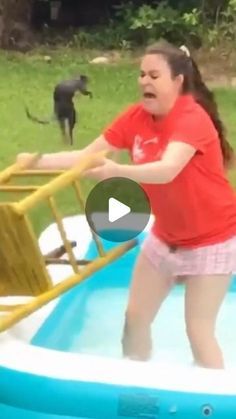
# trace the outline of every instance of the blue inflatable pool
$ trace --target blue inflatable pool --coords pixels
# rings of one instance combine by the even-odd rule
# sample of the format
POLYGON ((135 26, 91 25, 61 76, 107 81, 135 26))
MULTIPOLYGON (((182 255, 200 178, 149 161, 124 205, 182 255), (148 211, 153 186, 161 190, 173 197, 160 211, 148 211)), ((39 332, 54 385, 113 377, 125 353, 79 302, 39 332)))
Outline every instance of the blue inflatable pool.
MULTIPOLYGON (((175 287, 166 301, 153 326, 154 352, 152 360, 146 363, 122 359, 120 342, 129 283, 135 259, 139 250, 139 246, 131 250, 120 259, 97 273, 56 300, 0 335, 0 419, 67 419, 71 418, 92 419, 198 419, 203 418, 226 419, 236 419, 236 331, 235 326, 236 304, 235 281, 232 277, 232 285, 220 313, 217 332, 226 357, 226 369, 222 371, 198 368, 192 365, 191 351, 185 334, 184 317, 184 287, 179 285, 175 287)), ((66 218, 64 223, 69 239, 79 241, 77 253, 90 259, 97 256, 97 250, 92 241, 84 216, 66 218), (77 231, 83 231, 84 245, 77 236, 77 231)), ((42 250, 46 252, 58 245, 60 238, 55 225, 50 225, 39 238, 42 250)), ((70 267, 50 266, 51 273, 55 281, 59 281, 70 272, 70 267)), ((140 245, 146 234, 145 230, 139 237, 140 245)), ((103 242, 105 248, 110 248, 112 244, 103 242)))

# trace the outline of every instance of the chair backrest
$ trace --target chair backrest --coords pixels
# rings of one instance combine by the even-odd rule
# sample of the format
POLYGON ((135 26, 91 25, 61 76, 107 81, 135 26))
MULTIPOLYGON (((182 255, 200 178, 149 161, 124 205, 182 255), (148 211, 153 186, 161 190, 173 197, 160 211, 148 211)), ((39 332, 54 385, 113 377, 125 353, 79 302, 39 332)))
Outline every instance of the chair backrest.
POLYGON ((52 285, 51 279, 46 267, 44 258, 40 250, 37 239, 35 235, 30 222, 26 215, 18 214, 16 205, 9 203, 0 203, 0 296, 36 296, 50 289, 52 285))

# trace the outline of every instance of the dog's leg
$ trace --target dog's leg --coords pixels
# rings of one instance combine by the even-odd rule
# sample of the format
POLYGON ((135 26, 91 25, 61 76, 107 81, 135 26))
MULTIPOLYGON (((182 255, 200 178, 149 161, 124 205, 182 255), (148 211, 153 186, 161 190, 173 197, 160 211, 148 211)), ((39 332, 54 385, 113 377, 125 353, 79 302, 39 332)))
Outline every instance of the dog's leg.
POLYGON ((74 106, 73 107, 70 114, 68 121, 69 129, 70 145, 72 146, 74 142, 73 135, 73 133, 74 127, 77 121, 77 117, 76 112, 74 106))
POLYGON ((90 99, 94 97, 93 96, 92 92, 85 90, 81 91, 82 94, 88 96, 90 96, 90 99))
POLYGON ((67 143, 66 133, 65 120, 63 119, 59 119, 58 121, 60 129, 62 135, 62 139, 65 144, 67 143))
POLYGON ((59 127, 61 132, 62 137, 62 141, 65 145, 67 143, 66 134, 66 115, 63 114, 63 110, 61 102, 57 101, 54 101, 54 112, 56 116, 59 127))

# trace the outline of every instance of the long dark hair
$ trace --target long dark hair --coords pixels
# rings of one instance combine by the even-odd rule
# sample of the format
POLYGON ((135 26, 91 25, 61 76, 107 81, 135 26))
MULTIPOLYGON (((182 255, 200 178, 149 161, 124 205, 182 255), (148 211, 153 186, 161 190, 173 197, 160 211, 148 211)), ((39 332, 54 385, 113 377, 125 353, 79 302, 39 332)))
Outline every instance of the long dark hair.
POLYGON ((194 59, 183 50, 165 41, 160 41, 146 48, 146 54, 160 54, 164 56, 170 67, 173 77, 182 74, 184 78, 182 90, 183 94, 187 93, 191 93, 194 95, 195 99, 204 109, 210 117, 218 133, 224 162, 224 164, 228 169, 234 164, 235 158, 234 151, 226 138, 225 128, 220 118, 216 101, 215 100, 213 92, 210 91, 204 82, 198 67, 194 59))

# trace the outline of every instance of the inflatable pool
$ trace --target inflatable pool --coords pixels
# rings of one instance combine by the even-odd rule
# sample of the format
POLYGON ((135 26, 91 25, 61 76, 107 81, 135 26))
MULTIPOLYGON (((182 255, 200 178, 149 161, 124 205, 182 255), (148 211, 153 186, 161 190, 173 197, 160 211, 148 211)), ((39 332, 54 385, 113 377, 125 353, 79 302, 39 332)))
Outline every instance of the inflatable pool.
MULTIPOLYGON (((67 419, 71 418, 116 419, 196 419, 201 418, 236 419, 236 333, 235 328, 236 300, 234 281, 221 310, 217 331, 226 357, 226 370, 220 371, 193 367, 190 349, 185 335, 183 311, 184 288, 181 284, 175 287, 166 301, 154 325, 153 332, 155 349, 152 360, 148 362, 141 362, 122 359, 120 340, 129 283, 133 266, 141 243, 147 233, 150 223, 144 232, 138 236, 139 244, 113 263, 97 272, 75 287, 18 323, 0 335, 0 419, 67 419)), ((77 256, 92 259, 98 255, 84 215, 64 218, 64 227, 70 240, 78 240, 77 231, 84 238, 83 247, 79 246, 74 250, 77 256)), ((51 224, 40 236, 39 243, 44 254, 62 242, 55 223, 51 224)), ((72 267, 63 265, 51 265, 48 267, 55 283, 69 274, 72 267)), ((1 298, 1 303, 11 300, 18 302, 24 297, 5 298, 1 298)), ((111 248, 113 243, 102 241, 105 249, 111 248)))

